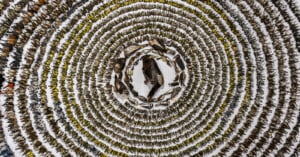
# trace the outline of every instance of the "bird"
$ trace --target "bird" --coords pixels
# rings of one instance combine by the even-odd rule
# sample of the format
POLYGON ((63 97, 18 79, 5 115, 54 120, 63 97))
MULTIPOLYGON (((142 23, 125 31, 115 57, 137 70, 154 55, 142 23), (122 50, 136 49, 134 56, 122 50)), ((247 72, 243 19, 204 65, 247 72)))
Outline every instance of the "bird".
POLYGON ((162 42, 157 39, 151 39, 153 40, 149 41, 149 45, 153 47, 153 49, 154 49, 161 52, 166 52, 166 49, 163 43, 164 42, 162 42))
POLYGON ((152 55, 144 55, 142 59, 143 63, 143 67, 142 70, 146 80, 145 79, 145 84, 151 83, 153 86, 149 93, 148 94, 147 98, 149 99, 147 100, 151 100, 153 96, 154 96, 156 92, 164 83, 163 75, 162 74, 156 62, 151 56, 152 55))

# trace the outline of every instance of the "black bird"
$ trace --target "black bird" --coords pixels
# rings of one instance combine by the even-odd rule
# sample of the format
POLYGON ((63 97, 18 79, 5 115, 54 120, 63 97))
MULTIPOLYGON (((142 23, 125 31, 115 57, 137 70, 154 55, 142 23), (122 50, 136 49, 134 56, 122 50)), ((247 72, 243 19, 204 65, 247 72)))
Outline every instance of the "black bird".
POLYGON ((0 91, 2 88, 3 83, 5 80, 2 74, 0 74, 0 91))
POLYGON ((180 69, 183 70, 185 69, 185 66, 182 59, 179 55, 176 55, 175 58, 175 60, 180 69))

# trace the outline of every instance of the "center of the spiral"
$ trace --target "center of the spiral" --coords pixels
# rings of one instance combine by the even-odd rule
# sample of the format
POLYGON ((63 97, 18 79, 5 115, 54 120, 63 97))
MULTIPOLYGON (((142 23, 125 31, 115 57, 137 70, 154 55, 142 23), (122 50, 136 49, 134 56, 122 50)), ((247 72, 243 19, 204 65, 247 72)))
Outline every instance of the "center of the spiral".
POLYGON ((122 53, 116 58, 113 59, 113 65, 114 72, 112 78, 111 84, 114 88, 113 92, 119 101, 125 104, 129 104, 138 108, 153 109, 159 109, 164 108, 172 104, 184 89, 186 82, 187 71, 185 63, 181 54, 170 47, 164 45, 167 42, 157 39, 152 39, 145 44, 141 43, 142 44, 135 43, 125 44, 122 48, 122 53))
POLYGON ((142 96, 149 99, 147 100, 155 99, 166 93, 172 89, 172 87, 168 85, 172 83, 175 79, 176 74, 175 69, 171 66, 168 65, 167 61, 164 61, 160 56, 152 54, 153 55, 147 55, 143 57, 142 58, 134 68, 133 67, 132 84, 133 86, 135 91, 141 96, 142 96))

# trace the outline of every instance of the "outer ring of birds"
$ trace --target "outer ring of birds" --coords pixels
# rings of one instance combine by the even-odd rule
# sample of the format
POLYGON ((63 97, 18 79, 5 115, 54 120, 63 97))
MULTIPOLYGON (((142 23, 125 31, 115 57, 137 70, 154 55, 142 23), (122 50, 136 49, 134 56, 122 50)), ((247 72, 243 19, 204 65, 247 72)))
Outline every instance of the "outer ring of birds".
MULTIPOLYGON (((4 0, 0 2, 0 135, 0 156, 184 156, 300 156, 300 6, 297 0, 218 1, 210 0, 200 1, 158 0, 139 0, 75 1, 71 0, 55 1, 42 0, 30 1, 26 0, 10 2, 4 0), (116 69, 116 59, 120 59, 120 54, 133 43, 151 43, 155 39, 160 40, 181 57, 173 59, 179 68, 184 68, 184 84, 177 100, 162 110, 148 109, 140 109, 132 102, 123 103, 116 99, 114 92, 115 88, 110 82, 116 69)), ((125 71, 133 67, 134 62, 124 66, 125 71)))

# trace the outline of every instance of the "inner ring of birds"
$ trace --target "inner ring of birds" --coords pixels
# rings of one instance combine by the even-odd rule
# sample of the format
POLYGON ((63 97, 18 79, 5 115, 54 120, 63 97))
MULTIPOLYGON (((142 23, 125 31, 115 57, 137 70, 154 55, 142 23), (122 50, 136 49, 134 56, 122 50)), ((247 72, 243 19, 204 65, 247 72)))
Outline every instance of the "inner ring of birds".
POLYGON ((112 59, 111 65, 113 70, 111 77, 110 86, 113 86, 112 91, 117 100, 124 104, 127 103, 139 109, 153 110, 164 109, 166 108, 179 98, 185 87, 187 76, 186 64, 179 52, 171 46, 170 41, 157 38, 155 38, 141 43, 130 42, 119 47, 118 49, 120 53, 112 59))

